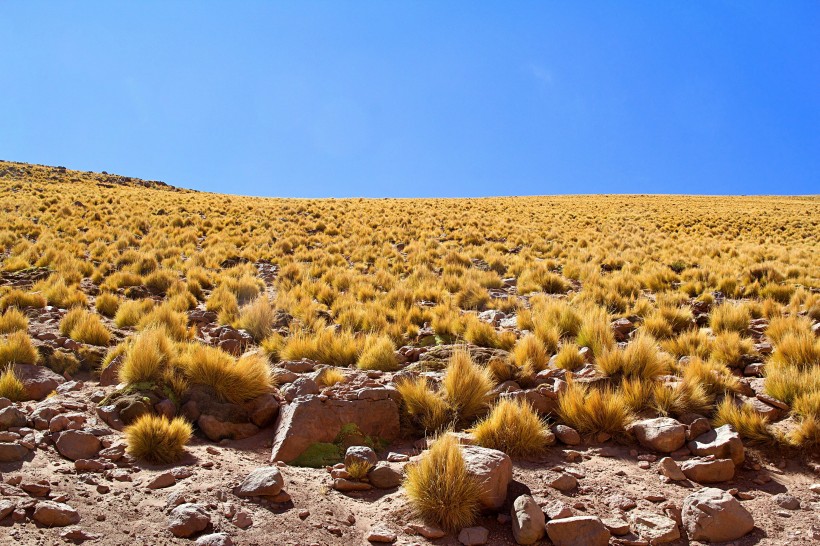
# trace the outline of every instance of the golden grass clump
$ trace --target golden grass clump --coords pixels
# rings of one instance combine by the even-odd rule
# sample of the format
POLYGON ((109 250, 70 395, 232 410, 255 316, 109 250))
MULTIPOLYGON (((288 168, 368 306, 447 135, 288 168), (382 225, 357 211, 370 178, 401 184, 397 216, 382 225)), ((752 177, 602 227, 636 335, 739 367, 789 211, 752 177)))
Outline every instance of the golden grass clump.
POLYGON ((317 384, 322 387, 329 387, 344 382, 346 378, 345 374, 338 368, 330 366, 324 368, 317 374, 316 381, 317 384))
POLYGON ((711 352, 712 342, 706 332, 702 330, 689 330, 683 332, 676 337, 661 341, 661 348, 667 352, 678 358, 685 356, 696 356, 700 358, 708 358, 711 352))
POLYGON ((447 402, 438 392, 432 389, 426 376, 419 376, 415 378, 403 379, 397 382, 396 387, 402 398, 403 407, 413 421, 425 431, 435 433, 447 425, 450 420, 450 414, 447 402))
POLYGON ((188 327, 188 319, 186 314, 175 310, 167 304, 156 307, 141 318, 137 326, 139 330, 157 328, 161 328, 173 339, 177 341, 184 341, 192 338, 192 332, 188 327))
POLYGON ((459 349, 454 351, 450 359, 442 382, 443 394, 445 400, 456 416, 458 421, 466 423, 483 413, 487 406, 489 394, 493 387, 492 379, 486 369, 474 363, 468 351, 459 349))
POLYGON ((583 356, 580 352, 580 347, 574 343, 564 343, 556 355, 555 362, 556 367, 570 371, 575 371, 583 367, 586 362, 583 356))
POLYGON ((28 320, 25 314, 24 314, 15 307, 9 307, 0 317, 0 335, 8 334, 17 331, 26 331, 28 326, 28 320))
POLYGON ((714 333, 731 332, 735 332, 739 334, 743 334, 747 332, 751 318, 749 311, 743 304, 733 304, 726 302, 712 309, 710 316, 710 325, 714 333))
POLYGON ((37 363, 40 359, 40 355, 26 332, 22 331, 16 331, 0 339, 0 368, 12 363, 17 364, 25 364, 32 365, 37 363))
POLYGON ((112 319, 117 314, 121 301, 116 295, 108 292, 106 292, 97 296, 95 302, 95 309, 101 314, 112 319))
POLYGON ((362 348, 362 340, 357 338, 354 334, 346 331, 335 332, 330 329, 324 329, 314 335, 304 331, 289 337, 280 351, 280 358, 287 360, 298 360, 305 358, 327 364, 342 366, 353 366, 357 361, 362 348))
POLYGON ((425 522, 436 525, 450 532, 455 532, 474 523, 480 510, 481 487, 473 476, 469 473, 459 445, 455 438, 445 433, 437 439, 420 461, 407 467, 404 488, 413 509, 425 522))
POLYGON ((536 372, 540 371, 546 368, 550 357, 544 344, 539 338, 532 334, 528 334, 519 339, 512 351, 511 358, 514 364, 519 367, 528 367, 536 372))
POLYGON ((156 381, 161 377, 164 371, 177 357, 175 347, 163 329, 149 329, 141 332, 134 337, 125 350, 125 356, 119 372, 120 381, 131 384, 156 381))
POLYGON ((717 406, 713 420, 713 424, 717 427, 729 424, 742 437, 752 443, 763 444, 772 442, 774 437, 767 420, 764 416, 757 412, 749 405, 735 402, 731 397, 727 397, 717 406))
POLYGON ((667 372, 670 366, 669 356, 658 351, 655 339, 645 334, 637 337, 623 349, 615 348, 606 351, 596 359, 596 366, 603 375, 633 378, 652 379, 667 372))
POLYGON ((0 298, 0 311, 5 311, 12 307, 16 307, 20 309, 30 308, 43 308, 47 304, 46 300, 40 293, 34 292, 28 292, 18 289, 12 289, 0 298))
POLYGON ((148 298, 141 300, 126 300, 119 305, 114 317, 114 322, 116 326, 120 328, 133 327, 137 325, 154 307, 154 302, 148 298))
POLYGON ((598 307, 588 307, 584 312, 582 316, 582 323, 577 335, 576 342, 579 346, 585 346, 589 348, 596 357, 602 354, 607 350, 612 348, 615 344, 614 335, 609 324, 609 319, 606 311, 598 307))
POLYGON ((398 362, 395 353, 395 346, 389 337, 385 336, 381 336, 370 341, 365 347, 358 359, 357 365, 358 369, 369 370, 394 371, 398 368, 398 362))
POLYGON ((240 328, 244 329, 253 337, 255 341, 259 342, 270 336, 273 331, 273 325, 275 321, 275 311, 268 298, 261 296, 240 310, 238 324, 240 328))
POLYGON ((272 387, 271 373, 267 358, 262 353, 248 353, 237 359, 218 348, 196 344, 183 355, 180 361, 180 367, 190 383, 208 385, 214 389, 219 399, 225 402, 240 403, 257 397, 270 391, 272 387))
POLYGON ((503 451, 513 457, 531 456, 541 453, 552 439, 552 435, 546 422, 540 417, 526 400, 502 399, 493 406, 488 416, 479 422, 473 427, 472 432, 478 444, 482 446, 503 451))
POLYGON ((176 417, 170 420, 164 416, 158 416, 151 414, 145 414, 137 418, 135 422, 124 429, 128 453, 137 459, 144 460, 152 464, 171 464, 179 461, 184 455, 184 448, 192 434, 192 427, 187 421, 180 417, 176 417))
POLYGON ((703 388, 707 394, 713 398, 719 395, 731 392, 738 392, 740 388, 740 379, 732 373, 730 369, 720 363, 712 361, 708 361, 695 357, 691 357, 688 362, 682 366, 681 372, 681 376, 684 382, 693 385, 697 385, 703 388))
POLYGON ((13 367, 7 366, 0 374, 0 398, 6 398, 14 402, 22 401, 25 396, 25 391, 24 386, 15 373, 13 367))
POLYGON ((633 417, 629 407, 622 397, 616 392, 611 390, 589 389, 577 383, 570 382, 569 386, 559 397, 558 415, 567 424, 583 434, 592 434, 602 432, 609 434, 615 434, 623 432, 628 424, 632 421, 633 417))
POLYGON ((785 334, 775 348, 769 361, 769 365, 780 367, 795 367, 799 369, 808 369, 820 366, 820 339, 809 333, 800 332, 785 334))
POLYGON ((749 338, 742 337, 739 333, 732 331, 727 331, 719 334, 713 339, 711 344, 710 359, 730 367, 742 367, 744 355, 754 354, 754 342, 749 338))
POLYGON ((100 320, 99 316, 79 307, 75 307, 68 312, 61 321, 59 326, 60 332, 76 341, 93 345, 102 346, 107 346, 110 341, 111 333, 100 320))

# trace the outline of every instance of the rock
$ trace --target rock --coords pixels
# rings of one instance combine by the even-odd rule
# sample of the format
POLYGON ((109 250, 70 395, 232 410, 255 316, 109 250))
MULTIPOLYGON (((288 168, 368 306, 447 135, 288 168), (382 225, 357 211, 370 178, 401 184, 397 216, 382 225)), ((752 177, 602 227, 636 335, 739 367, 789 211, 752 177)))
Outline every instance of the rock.
POLYGON ((47 527, 61 527, 78 523, 81 518, 78 512, 70 506, 63 503, 51 501, 39 501, 36 506, 33 515, 33 520, 47 527))
POLYGON ((0 409, 0 430, 7 430, 12 427, 22 427, 26 425, 26 414, 15 407, 11 406, 0 409))
POLYGON ((249 474, 238 488, 236 494, 241 497, 260 496, 274 496, 280 493, 284 486, 284 479, 278 467, 273 466, 261 467, 254 470, 249 474))
POLYGON ((501 451, 477 446, 463 446, 462 451, 467 471, 478 480, 482 490, 479 500, 482 507, 486 509, 495 510, 499 509, 506 500, 507 488, 512 478, 512 462, 509 456, 501 451))
POLYGON ((59 453, 63 456, 73 461, 79 459, 91 459, 95 457, 102 447, 100 440, 95 436, 88 432, 77 430, 69 430, 59 433, 55 441, 55 445, 59 453))
POLYGON ((268 426, 275 421, 280 409, 280 403, 273 394, 267 393, 251 400, 245 404, 245 410, 247 411, 250 421, 255 425, 261 428, 268 426))
POLYGON ((323 399, 318 396, 310 396, 297 399, 282 410, 279 415, 272 450, 271 461, 291 462, 304 452, 309 446, 319 442, 332 443, 345 425, 355 424, 364 435, 388 441, 396 439, 400 430, 398 406, 391 398, 376 400, 349 400, 323 399))
POLYGON ((556 500, 546 503, 543 507, 543 511, 549 519, 558 519, 572 517, 573 513, 570 507, 566 503, 556 500))
POLYGON ((117 357, 112 360, 109 365, 102 369, 100 376, 99 385, 102 386, 113 386, 119 384, 119 371, 124 360, 122 357, 117 357))
POLYGON ((552 427, 553 432, 559 441, 567 445, 579 445, 581 442, 580 434, 573 428, 562 424, 559 424, 552 427))
POLYGON ((102 471, 106 469, 106 465, 102 462, 94 459, 78 459, 74 461, 75 470, 79 472, 98 472, 102 471))
POLYGON ((114 429, 120 431, 124 430, 125 424, 120 417, 119 411, 117 409, 115 405, 107 405, 105 406, 98 406, 96 410, 98 416, 107 424, 114 429))
POLYGON ((296 398, 300 396, 314 395, 319 394, 320 390, 318 386, 314 380, 308 377, 300 377, 282 389, 282 393, 286 401, 291 402, 296 398))
POLYGON ((21 461, 29 454, 29 450, 23 446, 15 443, 0 442, 0 463, 21 461))
POLYGON ((145 486, 149 489, 157 489, 169 487, 176 484, 176 479, 174 475, 170 472, 163 472, 155 477, 145 486))
POLYGON ((790 494, 786 493, 780 493, 773 496, 772 499, 777 505, 783 508, 790 510, 796 510, 800 509, 801 503, 799 499, 790 494))
POLYGON ((367 476, 370 483, 375 487, 381 489, 391 489, 397 487, 401 484, 402 478, 401 473, 395 470, 388 464, 384 462, 380 462, 368 472, 367 476))
POLYGON ((677 524, 674 520, 667 517, 643 511, 635 511, 630 514, 630 519, 632 526, 632 530, 641 538, 649 541, 652 545, 672 542, 680 538, 680 532, 677 524))
POLYGON ((259 428, 254 424, 247 422, 241 423, 237 422, 223 421, 213 415, 207 414, 203 414, 197 419, 197 424, 202 431, 210 440, 215 441, 226 439, 240 440, 253 436, 259 432, 259 428))
POLYGON ((690 540, 713 542, 723 542, 737 539, 749 533, 754 527, 754 521, 752 515, 733 497, 728 493, 716 488, 706 488, 691 494, 684 499, 682 511, 682 522, 690 540))
POLYGON ((389 530, 379 527, 374 527, 367 533, 366 538, 369 542, 380 543, 394 543, 397 539, 397 535, 389 530))
POLYGON ((630 531, 630 524, 621 516, 615 516, 608 518, 603 518, 601 522, 605 525, 612 535, 621 536, 628 534, 630 531))
POLYGON ((10 500, 6 499, 0 499, 0 521, 4 518, 9 514, 13 512, 16 506, 15 503, 10 500))
POLYGON ((14 373, 24 386, 24 400, 42 400, 60 385, 65 382, 65 379, 48 368, 43 366, 20 364, 14 364, 14 373))
POLYGON ((341 478, 336 478, 333 483, 333 488, 341 492, 363 491, 371 489, 373 487, 368 483, 341 478))
POLYGON ((671 457, 664 457, 659 462, 659 472, 672 480, 679 481, 685 480, 686 476, 676 462, 671 457))
POLYGON ((545 476, 546 483, 551 487, 560 491, 568 491, 574 489, 578 484, 577 478, 565 472, 560 472, 548 471, 545 476))
POLYGON ((195 544, 197 546, 234 546, 234 543, 229 535, 222 533, 213 533, 211 534, 203 535, 198 538, 195 544))
POLYGON ((196 504, 190 503, 184 503, 175 507, 171 512, 168 518, 168 528, 175 537, 189 537, 205 529, 210 523, 210 517, 202 507, 196 504))
POLYGON ((367 466, 368 469, 374 466, 378 462, 378 458, 373 449, 367 446, 351 446, 347 448, 344 460, 345 468, 349 470, 352 465, 358 464, 367 466))
POLYGON ((737 465, 742 464, 745 459, 745 452, 742 441, 739 435, 728 424, 722 426, 717 429, 707 431, 688 443, 688 447, 693 454, 702 456, 713 455, 717 458, 726 459, 730 459, 737 465))
POLYGON ((682 463, 681 468, 684 475, 689 479, 698 483, 716 483, 730 480, 734 477, 735 469, 734 463, 729 459, 717 459, 713 460, 699 459, 692 459, 682 463))
POLYGON ((251 514, 248 512, 243 510, 236 513, 231 522, 236 526, 242 529, 245 529, 253 525, 253 520, 251 514))
POLYGON ((610 538, 610 532, 600 519, 594 516, 576 516, 567 518, 551 520, 546 525, 547 534, 555 546, 607 546, 610 538))
POLYGON ((461 529, 458 538, 459 542, 465 546, 474 546, 486 544, 489 536, 489 530, 483 527, 469 527, 461 529))
POLYGON ((511 512, 513 536, 518 544, 532 544, 540 540, 545 535, 545 515, 532 496, 528 495, 521 495, 514 501, 511 512))
POLYGON ((666 453, 670 453, 678 449, 683 446, 686 440, 686 426, 674 419, 666 417, 642 420, 634 423, 631 428, 640 444, 647 448, 666 453))
POLYGON ((412 523, 408 525, 409 529, 429 540, 435 540, 443 537, 447 534, 445 531, 433 525, 425 524, 412 523))
POLYGON ((80 542, 97 540, 97 539, 101 538, 101 535, 88 532, 80 528, 73 528, 60 533, 61 538, 67 541, 80 542))
POLYGON ((177 410, 176 406, 173 401, 169 399, 165 399, 154 405, 155 412, 159 415, 163 415, 169 419, 175 417, 177 410))

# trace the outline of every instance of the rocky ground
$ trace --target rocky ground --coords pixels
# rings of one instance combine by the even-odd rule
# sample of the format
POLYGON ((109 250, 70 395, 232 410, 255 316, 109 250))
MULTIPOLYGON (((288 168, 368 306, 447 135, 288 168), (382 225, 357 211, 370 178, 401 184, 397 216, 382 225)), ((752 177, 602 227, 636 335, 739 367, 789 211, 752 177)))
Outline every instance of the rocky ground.
MULTIPOLYGON (((41 366, 27 374, 26 387, 41 394, 57 391, 43 400, 16 404, 0 400, 0 473, 0 538, 14 544, 57 544, 67 542, 105 544, 230 544, 291 544, 295 545, 367 543, 368 538, 399 544, 516 544, 513 529, 553 528, 539 543, 574 544, 692 544, 686 533, 699 528, 692 501, 708 502, 691 495, 711 495, 727 519, 720 526, 745 525, 743 512, 750 514, 755 528, 732 544, 816 544, 820 539, 820 488, 815 454, 785 454, 745 449, 731 430, 712 431, 708 422, 695 420, 687 425, 664 419, 641 421, 633 429, 637 444, 621 444, 612 439, 598 438, 585 443, 564 427, 554 427, 558 440, 541 459, 511 461, 503 454, 474 446, 468 458, 485 481, 487 510, 477 524, 482 529, 434 538, 438 531, 415 520, 399 485, 403 466, 423 453, 425 443, 402 437, 391 374, 350 371, 347 382, 321 391, 314 381, 318 366, 310 362, 281 363, 281 397, 276 398, 276 420, 270 415, 244 439, 213 442, 203 435, 193 440, 182 463, 157 468, 134 460, 126 454, 123 438, 105 403, 117 386, 102 386, 91 375, 67 381, 41 366), (343 464, 332 470, 287 465, 306 445, 333 442, 343 422, 356 422, 364 433, 393 438, 378 454, 381 461, 366 481, 347 479, 343 464)), ((369 448, 359 449, 361 457, 370 457, 369 448)), ((465 445, 471 442, 468 434, 459 435, 465 445)), ((552 392, 545 382, 539 393, 552 392)))

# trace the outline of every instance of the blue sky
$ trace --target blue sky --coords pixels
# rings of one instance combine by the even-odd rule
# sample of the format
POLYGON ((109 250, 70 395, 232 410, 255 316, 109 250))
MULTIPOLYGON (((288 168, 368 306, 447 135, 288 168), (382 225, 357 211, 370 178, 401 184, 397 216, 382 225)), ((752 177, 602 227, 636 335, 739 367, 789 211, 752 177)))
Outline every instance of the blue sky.
POLYGON ((820 192, 820 3, 812 0, 781 2, 360 2, 92 2, 0 2, 0 68, 0 158, 125 174, 207 191, 270 196, 466 196, 580 193, 800 194, 820 192))

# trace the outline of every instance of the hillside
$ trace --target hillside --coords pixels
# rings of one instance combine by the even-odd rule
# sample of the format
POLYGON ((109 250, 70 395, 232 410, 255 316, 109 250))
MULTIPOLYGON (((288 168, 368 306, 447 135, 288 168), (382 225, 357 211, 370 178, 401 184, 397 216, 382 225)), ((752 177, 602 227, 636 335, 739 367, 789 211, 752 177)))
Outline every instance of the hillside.
POLYGON ((347 544, 366 540, 413 544, 446 532, 435 544, 459 544, 461 527, 483 526, 488 544, 516 544, 524 511, 544 520, 529 531, 545 544, 588 525, 589 544, 687 544, 724 538, 737 544, 809 544, 820 538, 820 245, 820 196, 553 196, 468 199, 278 199, 204 193, 135 178, 0 161, 0 508, 0 535, 24 544, 95 540, 102 544, 190 544, 204 533, 223 533, 240 544, 347 544), (704 485, 739 518, 708 531, 697 506, 704 485), (441 476, 465 489, 430 501, 441 476), (476 476, 486 481, 478 493, 468 486, 476 476))

